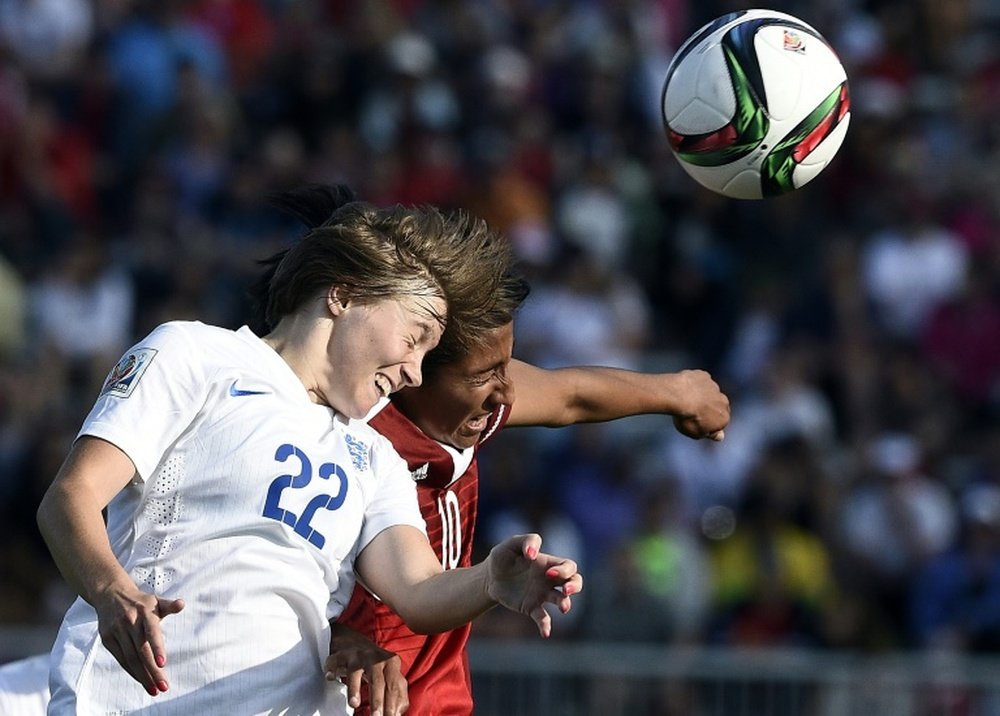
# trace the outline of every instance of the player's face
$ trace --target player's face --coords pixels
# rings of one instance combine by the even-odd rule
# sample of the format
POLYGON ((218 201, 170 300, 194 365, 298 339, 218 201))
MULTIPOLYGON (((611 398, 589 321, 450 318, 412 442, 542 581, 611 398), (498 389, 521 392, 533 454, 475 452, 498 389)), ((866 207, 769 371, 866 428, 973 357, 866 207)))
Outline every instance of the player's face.
POLYGON ((436 368, 420 388, 408 388, 394 397, 394 402, 425 434, 434 439, 461 449, 475 445, 486 426, 488 417, 499 404, 511 404, 514 398, 513 385, 508 381, 507 368, 511 359, 514 339, 512 322, 485 334, 483 345, 456 362, 436 368))
POLYGON ((443 329, 434 316, 446 314, 446 304, 442 298, 408 297, 400 300, 383 300, 370 304, 351 302, 335 309, 334 327, 327 348, 328 363, 325 396, 329 404, 340 412, 352 418, 363 418, 380 399, 406 386, 419 386, 422 380, 421 363, 425 354, 439 342, 443 329))

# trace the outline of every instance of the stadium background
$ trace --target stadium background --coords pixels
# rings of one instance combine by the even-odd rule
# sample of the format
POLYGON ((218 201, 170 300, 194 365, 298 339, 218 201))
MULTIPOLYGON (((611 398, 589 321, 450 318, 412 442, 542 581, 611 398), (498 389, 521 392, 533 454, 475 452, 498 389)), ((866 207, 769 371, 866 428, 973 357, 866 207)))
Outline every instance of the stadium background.
MULTIPOLYGON (((668 150, 659 120, 660 81, 674 49, 693 29, 722 13, 752 4, 698 0, 372 0, 0 1, 0 631, 50 636, 70 598, 35 529, 34 510, 108 370, 123 349, 163 319, 192 318, 236 327, 243 321, 242 292, 260 259, 296 236, 298 226, 266 209, 266 193, 308 181, 347 182, 368 200, 468 208, 512 238, 534 290, 518 320, 516 356, 548 366, 589 363, 651 369, 708 368, 733 399, 733 421, 721 446, 678 438, 667 420, 646 418, 560 431, 506 431, 482 454, 484 480, 478 537, 484 545, 517 529, 539 529, 552 550, 578 554, 589 583, 577 610, 557 624, 554 638, 565 644, 640 644, 657 648, 806 648, 810 653, 991 655, 1000 647, 1000 54, 1000 1, 808 0, 769 3, 818 27, 841 55, 850 78, 854 117, 845 144, 826 172, 797 193, 765 202, 738 202, 711 195, 683 174, 668 150), (970 562, 978 567, 962 589, 955 574, 970 562)), ((491 613, 476 626, 476 640, 530 641, 530 623, 491 613)), ((0 662, 31 651, 36 642, 4 637, 0 662)))

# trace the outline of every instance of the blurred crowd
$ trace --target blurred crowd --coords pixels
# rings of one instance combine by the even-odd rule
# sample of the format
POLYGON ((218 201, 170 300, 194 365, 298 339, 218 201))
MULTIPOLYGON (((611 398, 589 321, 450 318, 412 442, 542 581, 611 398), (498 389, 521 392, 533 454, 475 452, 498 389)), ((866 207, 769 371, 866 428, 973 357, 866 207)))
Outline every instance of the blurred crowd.
MULTIPOLYGON (((481 454, 483 481, 478 535, 484 546, 513 531, 540 530, 552 551, 578 555, 589 583, 577 609, 558 623, 554 637, 724 645, 804 645, 824 648, 1000 651, 1000 55, 1000 3, 995 0, 774 0, 769 7, 795 14, 823 32, 847 67, 853 104, 850 131, 836 159, 815 181, 788 196, 757 202, 726 200, 694 184, 670 153, 658 112, 662 77, 674 51, 702 23, 752 2, 707 0, 0 0, 0 624, 55 624, 70 598, 35 529, 34 512, 108 371, 124 349, 164 319, 191 319, 237 327, 247 319, 244 292, 261 259, 295 238, 300 227, 267 207, 268 193, 308 182, 345 182, 373 203, 430 203, 480 214, 511 239, 534 288, 517 322, 515 355, 540 365, 601 364, 648 370, 709 369, 732 399, 733 419, 723 444, 688 441, 662 415, 564 430, 506 430, 481 454)), ((532 625, 490 614, 476 632, 516 636, 532 625)))

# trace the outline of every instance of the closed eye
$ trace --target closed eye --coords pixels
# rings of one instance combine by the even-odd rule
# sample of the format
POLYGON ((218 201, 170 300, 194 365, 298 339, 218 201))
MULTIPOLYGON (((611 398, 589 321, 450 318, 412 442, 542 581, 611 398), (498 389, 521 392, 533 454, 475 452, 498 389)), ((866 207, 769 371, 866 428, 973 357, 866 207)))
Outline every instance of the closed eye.
POLYGON ((500 369, 494 369, 489 371, 472 376, 468 380, 469 383, 476 386, 482 386, 494 379, 501 377, 500 369))

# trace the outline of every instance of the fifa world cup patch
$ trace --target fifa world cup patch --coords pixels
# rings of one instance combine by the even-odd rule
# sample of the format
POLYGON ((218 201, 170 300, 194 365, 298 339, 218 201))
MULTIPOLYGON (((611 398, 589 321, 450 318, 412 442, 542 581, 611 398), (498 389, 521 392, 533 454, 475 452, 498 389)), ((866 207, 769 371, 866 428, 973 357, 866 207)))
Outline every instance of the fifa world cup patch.
POLYGON ((139 379, 157 353, 157 349, 147 348, 139 348, 130 351, 124 355, 115 367, 110 372, 103 385, 100 395, 112 395, 124 398, 128 397, 133 391, 139 379))

